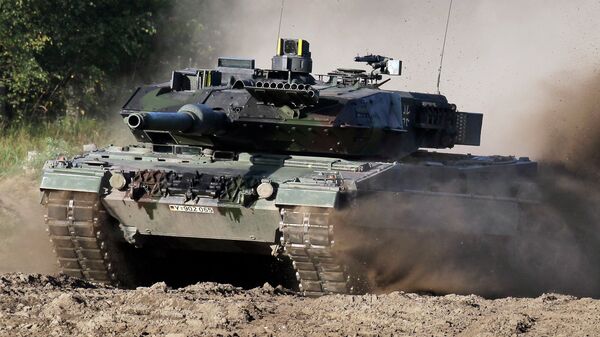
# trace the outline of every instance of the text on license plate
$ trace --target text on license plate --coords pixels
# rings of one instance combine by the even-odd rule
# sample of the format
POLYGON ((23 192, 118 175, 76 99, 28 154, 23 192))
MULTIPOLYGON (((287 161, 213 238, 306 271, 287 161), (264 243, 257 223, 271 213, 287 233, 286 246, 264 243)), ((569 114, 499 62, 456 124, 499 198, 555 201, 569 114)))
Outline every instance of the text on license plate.
POLYGON ((177 205, 169 205, 169 209, 172 211, 183 212, 199 213, 210 214, 214 214, 214 210, 213 207, 199 206, 177 205))

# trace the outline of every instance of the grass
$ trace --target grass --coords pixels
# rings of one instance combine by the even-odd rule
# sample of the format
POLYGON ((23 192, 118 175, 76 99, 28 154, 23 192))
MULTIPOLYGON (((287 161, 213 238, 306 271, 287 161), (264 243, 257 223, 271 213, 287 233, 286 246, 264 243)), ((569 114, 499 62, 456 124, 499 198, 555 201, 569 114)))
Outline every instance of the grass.
POLYGON ((85 118, 64 117, 50 122, 42 122, 31 124, 12 125, 4 128, 2 137, 0 139, 0 178, 14 174, 23 173, 25 166, 35 169, 40 169, 45 160, 55 158, 60 155, 71 156, 82 151, 82 145, 90 143, 103 144, 107 142, 109 128, 106 122, 102 122, 95 119, 85 118), (37 151, 36 159, 28 163, 27 157, 29 151, 37 151))

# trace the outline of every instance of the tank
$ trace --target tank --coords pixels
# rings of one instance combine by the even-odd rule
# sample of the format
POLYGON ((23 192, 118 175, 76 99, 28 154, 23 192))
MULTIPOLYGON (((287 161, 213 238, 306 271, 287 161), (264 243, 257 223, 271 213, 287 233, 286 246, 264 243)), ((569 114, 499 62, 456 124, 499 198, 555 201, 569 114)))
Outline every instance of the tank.
MULTIPOLYGON (((273 257, 291 271, 293 289, 305 296, 359 292, 369 289, 360 273, 368 262, 362 261, 354 267, 337 250, 350 240, 371 244, 390 232, 441 233, 460 232, 469 235, 511 236, 522 223, 524 211, 532 201, 528 180, 536 174, 537 163, 524 158, 434 152, 430 149, 448 149, 458 145, 479 146, 483 116, 479 113, 459 111, 444 95, 384 90, 385 77, 401 75, 401 61, 380 55, 356 56, 355 61, 369 64, 373 70, 339 68, 327 74, 313 75, 309 41, 298 39, 280 39, 270 69, 257 69, 253 59, 219 58, 217 68, 173 70, 170 81, 139 87, 119 111, 124 122, 139 144, 93 149, 71 159, 62 158, 45 162, 41 184, 42 202, 47 211, 46 222, 62 271, 68 275, 125 287, 139 285, 139 272, 154 268, 144 264, 142 251, 160 252, 174 245, 178 250, 210 252, 210 263, 181 268, 213 268, 220 256, 273 257)), ((272 267, 244 270, 249 276, 272 267)), ((240 270, 224 270, 240 277, 240 270)))

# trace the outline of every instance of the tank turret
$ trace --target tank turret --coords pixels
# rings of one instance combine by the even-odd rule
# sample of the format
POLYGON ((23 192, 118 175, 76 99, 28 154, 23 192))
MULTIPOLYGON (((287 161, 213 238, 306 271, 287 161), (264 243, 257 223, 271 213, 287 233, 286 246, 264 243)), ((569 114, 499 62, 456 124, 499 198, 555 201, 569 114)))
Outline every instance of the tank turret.
POLYGON ((188 145, 222 151, 303 154, 366 158, 373 157, 397 159, 410 154, 421 148, 450 148, 457 144, 478 145, 482 119, 481 114, 460 112, 441 95, 384 90, 380 88, 387 80, 380 82, 384 75, 400 75, 401 62, 385 56, 375 55, 357 56, 354 61, 367 63, 374 68, 370 73, 359 69, 340 68, 325 75, 311 75, 312 61, 308 41, 300 39, 280 39, 271 69, 256 69, 254 60, 220 58, 217 69, 187 69, 173 72, 171 82, 140 87, 123 108, 122 115, 138 141, 163 145, 188 145))

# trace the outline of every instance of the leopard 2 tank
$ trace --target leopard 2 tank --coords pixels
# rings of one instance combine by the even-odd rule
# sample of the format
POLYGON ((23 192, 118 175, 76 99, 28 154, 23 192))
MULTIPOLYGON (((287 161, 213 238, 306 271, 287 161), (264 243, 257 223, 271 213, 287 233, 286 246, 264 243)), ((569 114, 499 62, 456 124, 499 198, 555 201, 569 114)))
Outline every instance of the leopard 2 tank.
POLYGON ((140 266, 125 250, 149 249, 160 251, 169 239, 184 239, 186 249, 212 251, 214 259, 224 253, 242 256, 277 256, 282 263, 287 263, 295 276, 295 290, 306 296, 350 293, 364 290, 360 275, 336 252, 347 228, 359 229, 361 241, 370 241, 369 233, 395 231, 465 232, 487 235, 511 235, 518 226, 530 197, 525 181, 536 174, 537 164, 526 158, 430 152, 424 149, 446 149, 458 145, 479 145, 483 114, 458 111, 443 95, 381 89, 386 75, 400 75, 401 61, 379 55, 359 56, 354 60, 372 65, 373 71, 341 68, 324 75, 311 75, 312 63, 309 42, 301 39, 280 39, 271 69, 257 69, 252 59, 220 58, 215 69, 188 69, 173 71, 169 82, 138 87, 119 113, 139 144, 128 146, 113 146, 89 151, 70 159, 49 160, 45 165, 41 184, 42 202, 47 211, 46 222, 62 270, 69 275, 120 286, 135 286, 138 282, 132 271, 140 266), (454 225, 457 215, 461 220, 460 228, 454 225))

